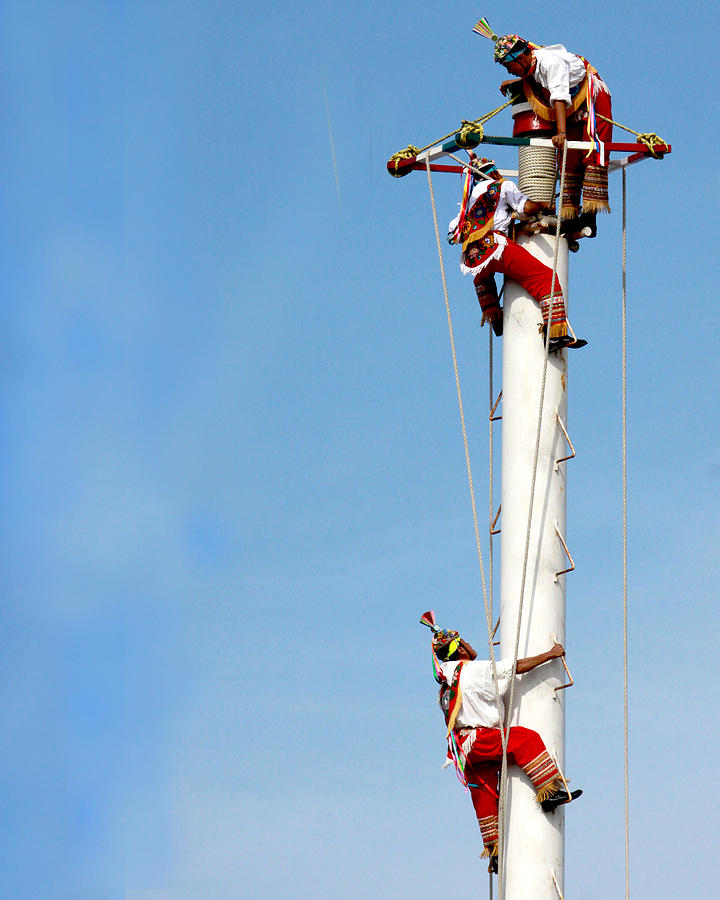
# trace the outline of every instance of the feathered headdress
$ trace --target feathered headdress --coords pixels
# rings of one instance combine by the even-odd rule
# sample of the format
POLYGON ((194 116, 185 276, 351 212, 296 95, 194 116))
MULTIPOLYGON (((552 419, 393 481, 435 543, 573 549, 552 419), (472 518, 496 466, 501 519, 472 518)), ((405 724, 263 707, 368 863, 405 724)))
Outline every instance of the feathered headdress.
POLYGON ((493 31, 486 18, 484 17, 477 22, 473 28, 473 32, 485 37, 495 42, 499 40, 498 36, 493 31))
POLYGON ((440 663, 437 656, 437 652, 441 649, 449 645, 447 655, 452 655, 459 644, 459 631, 448 629, 440 629, 436 624, 434 613, 432 610, 424 613, 420 619, 420 623, 430 628, 433 633, 432 644, 433 665, 435 678, 438 683, 442 683, 443 679, 440 673, 440 663))
POLYGON ((489 24, 487 18, 483 17, 473 26, 473 32, 482 36, 494 42, 494 58, 496 62, 503 63, 512 61, 520 55, 528 47, 536 49, 540 46, 528 41, 515 34, 500 36, 496 35, 489 24))
POLYGON ((420 622, 430 628, 433 633, 432 648, 434 672, 436 680, 445 686, 441 689, 441 697, 443 692, 447 690, 447 706, 446 713, 447 733, 450 755, 453 761, 456 773, 462 784, 467 788, 467 781, 464 775, 465 764, 466 760, 458 745, 454 730, 455 723, 462 704, 462 694, 459 681, 460 672, 464 663, 460 662, 454 673, 451 682, 447 683, 440 673, 436 651, 450 643, 450 653, 454 652, 459 642, 459 634, 456 630, 441 629, 436 625, 434 613, 431 609, 421 616, 420 622))

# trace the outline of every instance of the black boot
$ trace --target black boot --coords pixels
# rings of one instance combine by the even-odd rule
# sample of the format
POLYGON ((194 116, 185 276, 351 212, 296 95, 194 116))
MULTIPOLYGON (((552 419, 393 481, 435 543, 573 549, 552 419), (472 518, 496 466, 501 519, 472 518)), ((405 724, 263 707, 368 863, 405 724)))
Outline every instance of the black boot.
MULTIPOLYGON (((570 335, 565 335, 554 338, 550 337, 548 352, 555 352, 563 349, 566 347, 577 349, 587 345, 587 340, 574 338, 570 335)), ((546 325, 542 324, 539 328, 539 331, 543 345, 545 344, 546 334, 546 325)))
POLYGON ((559 789, 549 797, 541 802, 541 806, 544 812, 548 813, 553 811, 559 806, 566 804, 579 797, 584 792, 580 790, 573 791, 570 795, 565 789, 559 789))
POLYGON ((574 338, 570 334, 555 338, 550 338, 549 345, 549 352, 554 352, 562 350, 566 347, 576 349, 583 347, 587 344, 587 340, 574 338))

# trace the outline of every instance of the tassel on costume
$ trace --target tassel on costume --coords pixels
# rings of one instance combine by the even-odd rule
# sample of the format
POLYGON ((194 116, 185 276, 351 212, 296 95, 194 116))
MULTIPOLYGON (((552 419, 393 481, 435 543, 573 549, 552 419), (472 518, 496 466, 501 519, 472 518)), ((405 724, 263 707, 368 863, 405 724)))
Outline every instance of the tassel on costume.
POLYGON ((580 215, 581 197, 583 186, 583 173, 566 171, 564 187, 561 205, 561 219, 569 219, 576 218, 580 215))
POLYGON ((556 791, 563 784, 558 768, 546 749, 539 754, 529 763, 522 767, 531 780, 536 790, 536 799, 540 802, 556 791))
POLYGON ((578 217, 580 213, 580 209, 579 205, 574 205, 562 203, 560 215, 562 220, 567 220, 574 219, 578 217))
POLYGON ((498 827, 498 816, 495 814, 477 820, 480 829, 483 842, 486 851, 484 855, 497 855, 497 848, 499 840, 498 827), (490 853, 486 852, 490 849, 490 853))
POLYGON ((582 188, 583 212, 596 213, 601 212, 610 213, 608 186, 608 168, 590 164, 585 169, 582 188))
POLYGON ((545 327, 541 327, 541 331, 544 333, 547 327, 548 318, 550 317, 550 338, 564 337, 567 333, 567 320, 565 315, 564 298, 561 291, 557 291, 553 297, 549 294, 541 298, 539 303, 545 327))
POLYGON ((486 844, 481 854, 481 858, 485 858, 494 857, 498 856, 498 852, 499 848, 498 841, 493 844, 486 844))
POLYGON ((594 213, 610 213, 611 211, 609 203, 605 202, 589 201, 583 201, 583 212, 594 213))
POLYGON ((536 796, 536 801, 539 803, 547 799, 563 787, 563 782, 561 778, 557 777, 538 790, 536 796))
MULTIPOLYGON (((550 331, 550 338, 552 339, 566 336, 568 332, 568 328, 567 321, 563 321, 563 322, 552 325, 550 331)), ((544 344, 545 343, 546 331, 546 325, 543 324, 539 326, 538 330, 544 344)))

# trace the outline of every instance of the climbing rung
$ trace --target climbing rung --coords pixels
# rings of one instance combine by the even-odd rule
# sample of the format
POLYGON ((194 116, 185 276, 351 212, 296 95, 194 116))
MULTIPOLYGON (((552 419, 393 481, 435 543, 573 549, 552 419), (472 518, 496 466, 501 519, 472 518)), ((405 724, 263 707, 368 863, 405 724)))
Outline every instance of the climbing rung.
MULTIPOLYGON (((568 683, 558 686, 554 689, 554 693, 560 690, 573 686, 574 681, 566 662, 565 657, 560 657, 560 660, 564 668, 569 679, 568 683)), ((550 637, 550 639, 553 644, 558 642, 557 634, 553 633, 550 637)), ((564 779, 564 776, 560 776, 564 779)), ((569 789, 567 793, 570 793, 569 789)))
POLYGON ((576 454, 563 421, 557 409, 555 411, 557 421, 564 435, 571 452, 570 455, 557 459, 554 464, 554 470, 558 471, 559 467, 559 463, 574 458, 576 454))
POLYGON ((566 662, 564 657, 561 657, 560 659, 564 667, 566 672, 569 679, 568 683, 560 685, 554 688, 554 693, 560 690, 566 689, 574 684, 574 681, 566 662))
POLYGON ((495 535, 501 533, 501 529, 494 529, 497 523, 501 513, 501 507, 502 509, 501 503, 493 521, 490 528, 490 534, 495 535))
POLYGON ((575 565, 566 543, 558 527, 557 521, 555 521, 554 525, 556 533, 560 540, 570 563, 570 567, 555 573, 554 578, 554 582, 557 583, 560 575, 565 574, 574 570, 575 565))
POLYGON ((495 413, 502 397, 502 390, 501 390, 490 412, 490 416, 489 417, 490 421, 497 421, 502 419, 502 416, 495 416, 495 413))

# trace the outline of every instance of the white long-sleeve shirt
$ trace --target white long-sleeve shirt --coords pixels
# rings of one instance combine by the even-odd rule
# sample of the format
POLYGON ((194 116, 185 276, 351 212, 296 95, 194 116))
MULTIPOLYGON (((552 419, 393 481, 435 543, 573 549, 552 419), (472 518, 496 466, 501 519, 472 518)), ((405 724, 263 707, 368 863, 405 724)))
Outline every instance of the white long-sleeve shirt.
MULTIPOLYGON (((558 44, 532 50, 537 63, 532 76, 535 80, 550 92, 550 101, 560 100, 565 102, 569 107, 571 103, 571 90, 579 86, 586 76, 585 64, 579 56, 571 53, 561 44, 558 44)), ((601 92, 611 93, 606 83, 595 73, 594 80, 593 99, 601 92)))
MULTIPOLYGON (((460 675, 459 684, 462 695, 460 708, 456 721, 456 728, 463 727, 475 728, 479 727, 496 728, 500 726, 491 664, 489 660, 466 661, 460 675)), ((513 667, 512 660, 498 660, 496 664, 501 711, 504 720, 504 706, 502 698, 509 688, 513 667)), ((445 678, 450 684, 458 661, 441 663, 440 667, 445 678)))
POLYGON ((562 44, 556 44, 532 50, 536 61, 536 66, 532 76, 540 84, 550 92, 550 101, 564 101, 568 106, 571 102, 570 90, 578 86, 584 79, 586 75, 585 65, 582 59, 576 55, 568 52, 562 44))

